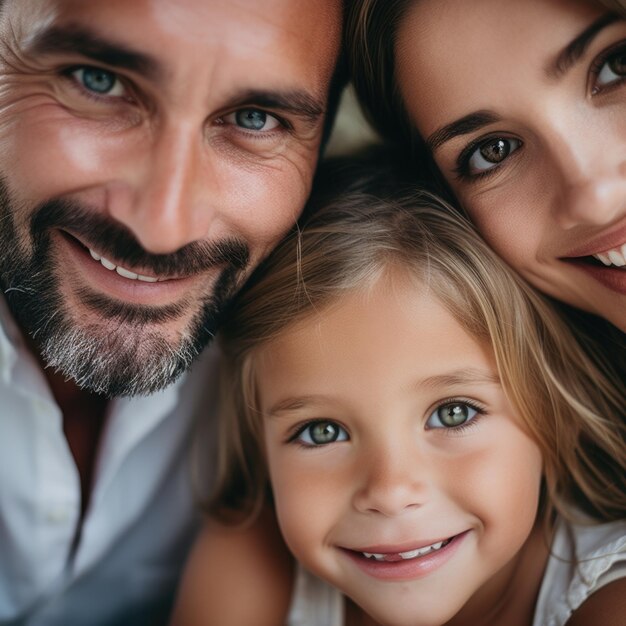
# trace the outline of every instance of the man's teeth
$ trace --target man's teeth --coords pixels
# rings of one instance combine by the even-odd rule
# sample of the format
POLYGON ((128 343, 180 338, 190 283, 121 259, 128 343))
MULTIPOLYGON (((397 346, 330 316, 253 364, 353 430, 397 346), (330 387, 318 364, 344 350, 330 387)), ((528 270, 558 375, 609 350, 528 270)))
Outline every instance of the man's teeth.
POLYGON ((393 561, 406 560, 420 557, 440 549, 449 543, 450 539, 438 542, 428 546, 414 550, 404 552, 389 554, 390 553, 384 554, 370 553, 364 552, 362 553, 366 558, 378 561, 393 561))
POLYGON ((102 266, 111 271, 116 271, 121 276, 128 279, 146 282, 157 282, 159 279, 152 277, 141 275, 130 271, 120 266, 117 266, 91 249, 89 251, 93 259, 100 262, 102 266))
POLYGON ((626 244, 621 245, 623 246, 605 252, 592 255, 593 257, 602 262, 605 266, 609 266, 613 265, 618 267, 622 267, 626 266, 626 244))

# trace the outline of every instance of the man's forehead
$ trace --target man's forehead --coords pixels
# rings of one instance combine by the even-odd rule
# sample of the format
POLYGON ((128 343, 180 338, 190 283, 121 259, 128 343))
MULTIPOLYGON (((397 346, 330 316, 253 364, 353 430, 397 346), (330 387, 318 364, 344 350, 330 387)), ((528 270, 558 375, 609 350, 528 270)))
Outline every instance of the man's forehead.
POLYGON ((302 0, 110 0, 8 0, 3 18, 10 21, 10 31, 5 26, 5 38, 9 31, 22 52, 32 52, 38 58, 43 54, 78 54, 116 69, 128 69, 149 78, 194 81, 235 91, 264 88, 281 89, 306 88, 319 92, 324 91, 336 59, 341 31, 341 0, 322 0, 319 4, 302 0))
MULTIPOLYGON (((245 34, 249 45, 257 47, 274 45, 278 42, 284 43, 288 40, 306 39, 315 29, 314 15, 328 28, 334 22, 339 32, 341 17, 341 4, 339 0, 324 0, 314 3, 304 0, 131 0, 42 0, 6 0, 5 15, 26 34, 30 36, 53 25, 81 24, 103 33, 116 33, 125 39, 182 38, 191 45, 204 45, 221 42, 225 44, 232 42, 233 36, 245 34)), ((243 45, 247 40, 242 37, 234 37, 243 45)))

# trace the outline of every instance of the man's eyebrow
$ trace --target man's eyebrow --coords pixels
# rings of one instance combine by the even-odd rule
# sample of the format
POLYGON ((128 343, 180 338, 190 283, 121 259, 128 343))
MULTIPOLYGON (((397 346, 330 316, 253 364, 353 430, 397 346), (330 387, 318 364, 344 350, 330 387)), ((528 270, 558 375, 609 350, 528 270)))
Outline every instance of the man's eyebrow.
POLYGON ((312 123, 317 122, 323 115, 325 111, 325 102, 317 98, 308 91, 302 90, 273 91, 269 90, 249 90, 232 98, 229 103, 229 107, 233 109, 245 107, 256 107, 273 110, 302 117, 312 123))
POLYGON ((501 117, 490 111, 478 111, 469 114, 436 130, 424 141, 432 153, 444 143, 458 136, 471 133, 485 126, 500 120, 501 117))
POLYGON ((546 73, 549 77, 557 79, 567 72, 582 56, 595 37, 605 28, 621 19, 618 15, 612 13, 608 13, 603 15, 595 21, 569 43, 557 56, 555 60, 547 65, 546 69, 546 73))
POLYGON ((66 26, 55 25, 47 29, 43 30, 35 36, 29 46, 30 51, 40 55, 77 54, 89 58, 95 61, 112 67, 126 69, 148 77, 155 78, 160 72, 159 65, 154 59, 143 53, 134 50, 124 45, 104 39, 102 36, 83 26, 70 25, 66 26))

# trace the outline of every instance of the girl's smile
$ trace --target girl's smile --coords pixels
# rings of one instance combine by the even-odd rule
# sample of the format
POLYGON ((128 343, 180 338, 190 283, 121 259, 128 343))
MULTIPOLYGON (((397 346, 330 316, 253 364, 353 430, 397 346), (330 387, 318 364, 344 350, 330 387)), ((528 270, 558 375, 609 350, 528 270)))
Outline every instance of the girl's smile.
MULTIPOLYGON (((347 294, 340 301, 285 330, 255 357, 270 477, 279 524, 290 549, 306 568, 334 584, 382 625, 443 624, 462 609, 473 612, 497 604, 497 599, 514 580, 537 516, 543 459, 538 447, 523 428, 503 391, 490 347, 474 340, 424 285, 391 268, 371 286, 347 294)), ((539 551, 539 568, 547 553, 539 551)))

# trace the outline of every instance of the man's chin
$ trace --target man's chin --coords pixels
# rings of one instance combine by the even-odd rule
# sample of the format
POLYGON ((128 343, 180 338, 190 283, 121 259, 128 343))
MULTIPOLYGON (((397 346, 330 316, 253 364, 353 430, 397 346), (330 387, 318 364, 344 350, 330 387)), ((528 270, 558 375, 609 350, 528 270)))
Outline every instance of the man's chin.
POLYGON ((199 354, 210 338, 210 332, 200 336, 197 328, 183 333, 168 332, 165 328, 160 329, 158 324, 135 325, 122 323, 113 328, 111 322, 89 325, 65 322, 57 325, 43 336, 39 336, 38 346, 44 364, 86 391, 108 397, 146 395, 160 391, 177 380, 199 354))

